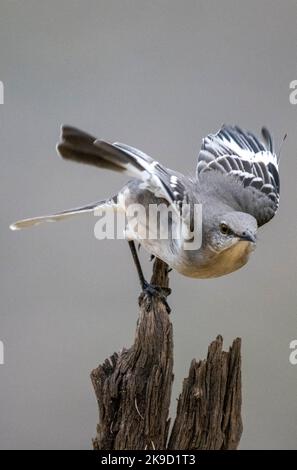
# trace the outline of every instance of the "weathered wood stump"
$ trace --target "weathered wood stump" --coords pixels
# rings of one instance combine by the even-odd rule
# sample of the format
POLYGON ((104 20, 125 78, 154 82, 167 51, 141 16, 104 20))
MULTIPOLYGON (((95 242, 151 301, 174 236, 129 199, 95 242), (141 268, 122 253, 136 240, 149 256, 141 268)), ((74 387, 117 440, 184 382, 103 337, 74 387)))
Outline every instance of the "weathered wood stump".
MULTIPOLYGON (((239 443, 242 431, 241 408, 241 340, 237 337, 228 352, 222 351, 223 341, 221 335, 209 346, 207 359, 197 362, 194 358, 191 364, 188 377, 184 379, 182 392, 178 400, 177 413, 170 433, 169 411, 173 378, 173 331, 170 317, 162 300, 157 297, 149 298, 141 294, 139 301, 140 309, 134 344, 128 349, 124 349, 119 353, 115 353, 100 366, 92 372, 91 376, 99 407, 99 423, 97 427, 97 435, 93 442, 94 450, 129 450, 156 449, 165 450, 236 449, 239 443)), ((153 271, 152 284, 168 288, 168 266, 156 258, 153 271)))

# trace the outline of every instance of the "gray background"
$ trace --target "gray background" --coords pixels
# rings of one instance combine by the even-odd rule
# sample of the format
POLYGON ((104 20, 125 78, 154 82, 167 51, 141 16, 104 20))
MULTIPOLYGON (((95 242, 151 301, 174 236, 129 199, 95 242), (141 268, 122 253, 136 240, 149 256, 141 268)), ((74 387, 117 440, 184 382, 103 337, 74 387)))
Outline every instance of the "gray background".
MULTIPOLYGON (((269 127, 279 144, 286 131, 289 137, 283 148, 281 172, 282 183, 281 208, 275 219, 261 230, 257 249, 248 266, 232 275, 215 280, 193 280, 171 274, 173 293, 170 299, 175 337, 175 397, 192 358, 205 356, 209 342, 220 332, 224 337, 226 348, 235 336, 243 337, 243 409, 244 431, 240 448, 297 448, 297 410, 296 391, 297 367, 289 363, 289 342, 297 337, 296 294, 297 261, 296 248, 296 172, 296 129, 297 107, 289 103, 289 83, 297 77, 297 3, 292 0, 230 1, 114 0, 0 1, 0 78, 5 84, 5 104, 0 106, 1 195, 1 294, 0 339, 5 343, 5 365, 0 367, 0 448, 47 449, 89 449, 97 420, 97 405, 89 378, 89 371, 112 352, 130 344, 133 339, 137 310, 138 283, 127 246, 123 241, 98 241, 92 236, 95 219, 91 216, 16 233, 8 231, 8 224, 19 218, 71 207, 113 194, 125 181, 121 176, 61 161, 54 152, 61 122, 77 125, 105 139, 119 140, 141 148, 172 168, 188 172, 193 170, 202 137, 218 129, 223 122, 234 123, 258 132, 263 123, 269 127)), ((152 268, 146 261, 147 273, 152 268)))

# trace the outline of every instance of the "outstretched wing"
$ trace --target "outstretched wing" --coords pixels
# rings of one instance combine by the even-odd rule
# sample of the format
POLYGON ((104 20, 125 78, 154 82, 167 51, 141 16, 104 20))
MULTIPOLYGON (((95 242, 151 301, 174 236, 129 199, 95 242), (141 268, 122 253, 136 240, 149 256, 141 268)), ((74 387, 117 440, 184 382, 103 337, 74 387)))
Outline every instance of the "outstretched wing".
POLYGON ((143 188, 148 189, 155 193, 156 196, 165 198, 169 203, 180 207, 184 202, 188 202, 188 196, 189 196, 184 183, 184 176, 167 168, 141 151, 125 144, 117 143, 112 144, 123 151, 142 166, 144 171, 141 175, 141 179, 143 180, 143 188))
POLYGON ((98 139, 76 128, 69 126, 62 126, 61 141, 57 146, 57 150, 63 158, 72 160, 83 163, 124 173, 143 181, 143 188, 151 191, 158 197, 163 198, 174 206, 179 207, 186 198, 187 193, 182 176, 166 168, 145 153, 133 147, 118 142, 111 144, 98 139))
MULTIPOLYGON (((248 212, 256 218, 259 226, 263 225, 271 219, 275 214, 278 208, 279 202, 279 192, 280 188, 278 160, 273 148, 273 143, 272 138, 268 130, 263 127, 262 134, 265 144, 258 139, 255 135, 250 132, 244 132, 239 127, 223 126, 218 133, 209 135, 203 139, 202 146, 198 158, 197 173, 197 177, 201 182, 206 173, 215 170, 238 181, 241 186, 241 190, 236 194, 236 198, 243 211, 248 212)), ((230 190, 235 187, 230 184, 230 190)))

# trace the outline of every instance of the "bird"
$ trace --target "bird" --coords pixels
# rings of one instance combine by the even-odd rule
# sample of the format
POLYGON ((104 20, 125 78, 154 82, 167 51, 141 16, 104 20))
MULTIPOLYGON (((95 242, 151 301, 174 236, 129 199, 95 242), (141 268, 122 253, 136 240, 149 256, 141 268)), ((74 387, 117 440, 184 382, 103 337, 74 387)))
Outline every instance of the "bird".
POLYGON ((136 248, 136 243, 140 244, 154 257, 160 258, 172 269, 187 277, 203 279, 215 278, 229 274, 243 267, 248 261, 256 246, 258 229, 271 220, 278 210, 280 189, 279 166, 279 155, 275 153, 272 135, 264 126, 261 131, 262 140, 250 131, 244 131, 240 127, 224 124, 216 133, 207 135, 202 141, 195 172, 190 177, 170 169, 138 149, 119 142, 111 143, 99 139, 75 127, 65 125, 61 126, 61 136, 56 148, 59 155, 64 159, 126 174, 130 179, 118 193, 104 200, 49 215, 20 220, 9 226, 14 231, 47 222, 58 221, 88 213, 94 213, 98 208, 127 214, 129 207, 134 204, 142 205, 145 209, 145 219, 140 217, 139 225, 142 229, 142 236, 128 228, 125 237, 128 241, 137 270, 142 290, 150 295, 161 295, 166 303, 164 291, 160 292, 157 287, 149 284, 145 279, 136 248), (173 230, 181 222, 183 229, 181 237, 154 238, 147 235, 147 210, 149 205, 161 204, 172 212, 168 222, 173 230), (195 205, 201 206, 200 245, 191 249, 185 249, 185 242, 193 241, 195 205))

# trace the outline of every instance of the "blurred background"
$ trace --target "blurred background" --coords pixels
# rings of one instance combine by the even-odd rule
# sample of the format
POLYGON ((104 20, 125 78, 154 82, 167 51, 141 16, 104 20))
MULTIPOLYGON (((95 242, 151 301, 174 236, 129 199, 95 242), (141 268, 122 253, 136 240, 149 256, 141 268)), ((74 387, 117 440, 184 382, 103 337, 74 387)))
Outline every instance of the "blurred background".
MULTIPOLYGON (((8 226, 13 220, 72 207, 114 194, 126 181, 122 176, 63 161, 54 152, 61 122, 78 126, 103 139, 121 141, 140 148, 174 169, 188 173, 193 172, 203 136, 218 129, 222 123, 238 124, 259 134, 262 124, 271 129, 278 147, 285 133, 289 135, 283 147, 281 166, 281 206, 276 218, 261 230, 256 252, 247 266, 234 274, 214 280, 190 280, 172 272, 170 301, 175 341, 175 381, 172 413, 191 359, 205 357, 208 345, 219 333, 223 335, 226 349, 237 335, 243 339, 243 424, 242 449, 296 449, 297 421, 297 367, 289 364, 290 342, 297 338, 296 291, 297 263, 296 241, 297 107, 289 103, 289 83, 297 78, 297 5, 295 0, 223 0, 61 0, 41 1, 2 0, 0 7, 0 79, 4 84, 4 104, 0 106, 0 146, 2 166, 0 176, 1 222, 0 337, 5 347, 5 364, 0 366, 0 448, 5 449, 89 449, 96 430, 97 406, 89 375, 91 370, 112 353, 133 342, 137 313, 138 279, 125 241, 97 241, 92 233, 96 219, 91 216, 20 232, 10 232, 8 226)), ((143 249, 141 255, 148 276, 152 267, 143 249)))

